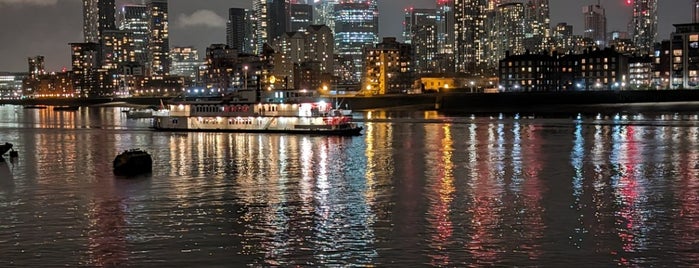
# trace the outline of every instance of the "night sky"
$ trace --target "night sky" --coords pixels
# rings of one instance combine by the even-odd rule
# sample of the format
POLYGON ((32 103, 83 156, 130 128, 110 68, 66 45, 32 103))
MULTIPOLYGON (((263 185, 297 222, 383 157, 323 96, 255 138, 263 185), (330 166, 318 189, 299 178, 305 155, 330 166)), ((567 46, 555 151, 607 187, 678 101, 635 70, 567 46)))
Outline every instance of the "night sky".
MULTIPOLYGON (((0 71, 27 71, 27 56, 42 55, 46 57, 46 68, 50 71, 58 71, 63 67, 70 67, 69 42, 83 42, 82 31, 82 13, 81 0, 0 0, 0 71)), ((195 46, 203 56, 206 45, 214 43, 225 43, 225 24, 228 8, 233 7, 251 8, 251 0, 170 0, 170 46, 195 46)), ((436 0, 378 0, 380 16, 380 36, 400 36, 404 8, 412 5, 416 8, 434 8, 436 0)), ((691 23, 691 0, 661 0, 659 6, 659 39, 668 39, 673 28, 672 23, 691 23)), ((560 22, 567 22, 574 25, 576 33, 580 34, 583 25, 581 9, 584 4, 596 3, 596 0, 550 0, 552 26, 560 22)), ((602 4, 607 9, 608 31, 616 30, 625 31, 630 17, 630 7, 626 6, 625 0, 602 0, 602 4)), ((117 0, 117 8, 125 3, 141 2, 137 0, 117 0)))

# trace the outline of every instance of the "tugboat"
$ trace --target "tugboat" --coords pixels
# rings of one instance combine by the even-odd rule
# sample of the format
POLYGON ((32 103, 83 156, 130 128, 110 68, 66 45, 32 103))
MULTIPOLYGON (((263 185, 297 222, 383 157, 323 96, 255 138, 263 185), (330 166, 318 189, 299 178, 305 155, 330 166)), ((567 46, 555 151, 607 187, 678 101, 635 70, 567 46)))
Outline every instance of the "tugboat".
POLYGON ((133 176, 141 174, 148 173, 152 172, 152 159, 150 154, 145 151, 138 149, 130 149, 132 150, 127 150, 116 156, 113 163, 113 171, 115 175, 120 176, 133 176))

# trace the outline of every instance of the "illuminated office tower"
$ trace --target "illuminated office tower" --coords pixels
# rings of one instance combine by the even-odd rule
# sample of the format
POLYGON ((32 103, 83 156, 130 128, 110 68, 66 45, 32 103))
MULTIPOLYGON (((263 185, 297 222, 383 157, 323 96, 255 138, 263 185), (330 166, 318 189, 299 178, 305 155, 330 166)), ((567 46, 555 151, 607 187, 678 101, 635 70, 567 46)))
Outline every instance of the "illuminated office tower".
POLYGON ((319 25, 327 25, 334 32, 335 26, 335 12, 334 7, 338 2, 338 0, 320 0, 318 1, 314 1, 314 14, 313 16, 314 20, 314 24, 319 25))
POLYGON ((171 75, 176 75, 185 77, 187 81, 187 84, 192 85, 197 79, 199 68, 205 63, 202 61, 200 61, 198 52, 195 48, 191 47, 174 47, 170 52, 170 56, 172 64, 171 71, 171 75))
POLYGON ((150 37, 148 45, 150 70, 152 76, 161 76, 169 74, 170 62, 169 55, 168 12, 168 4, 167 0, 149 0, 147 4, 147 8, 150 13, 149 21, 150 37))
POLYGON ((100 43, 103 31, 116 29, 115 19, 115 0, 83 0, 83 26, 84 42, 100 43))
POLYGON ((497 7, 496 16, 496 25, 498 26, 495 30, 495 36, 496 44, 494 47, 495 50, 491 52, 495 57, 498 60, 505 58, 507 53, 514 55, 523 54, 526 50, 524 46, 525 26, 523 22, 524 20, 524 4, 517 2, 511 2, 513 3, 502 4, 497 7))
POLYGON ((437 43, 438 45, 437 25, 440 21, 438 17, 436 9, 416 9, 410 8, 406 10, 405 31, 404 36, 406 44, 411 44, 413 52, 413 68, 418 73, 430 73, 435 72, 433 60, 438 52, 437 43))
POLYGON ((590 5, 583 7, 584 24, 585 28, 584 32, 583 37, 593 41, 597 46, 601 47, 605 47, 607 42, 606 38, 607 26, 606 20, 605 9, 600 5, 598 0, 598 4, 594 5, 590 5))
POLYGON ((525 7, 525 18, 526 20, 525 25, 527 25, 525 35, 525 48, 531 51, 541 51, 548 50, 550 46, 551 36, 549 10, 549 0, 528 0, 525 7))
POLYGON ((456 71, 471 74, 476 74, 481 72, 481 68, 484 63, 485 49, 483 42, 485 35, 484 22, 486 17, 485 12, 488 2, 487 0, 455 0, 454 5, 454 21, 455 43, 454 48, 456 71))
POLYGON ((120 14, 120 22, 119 29, 128 32, 133 40, 133 44, 131 47, 132 51, 129 53, 134 60, 134 61, 145 67, 148 60, 148 41, 150 37, 149 24, 149 16, 147 7, 144 5, 127 5, 122 7, 120 14))
POLYGON ((311 5, 295 3, 297 4, 292 3, 289 7, 290 11, 289 21, 290 25, 290 32, 302 31, 306 31, 307 27, 313 24, 313 8, 311 5))
POLYGON ((363 48, 378 43, 378 10, 375 0, 365 0, 367 1, 342 2, 335 5, 335 36, 334 34, 336 54, 346 56, 352 59, 354 63, 352 67, 353 76, 351 82, 358 83, 360 80, 363 67, 363 48))
POLYGON ((649 54, 653 53, 655 40, 657 36, 657 0, 633 0, 633 14, 632 18, 633 36, 633 42, 642 54, 649 54))

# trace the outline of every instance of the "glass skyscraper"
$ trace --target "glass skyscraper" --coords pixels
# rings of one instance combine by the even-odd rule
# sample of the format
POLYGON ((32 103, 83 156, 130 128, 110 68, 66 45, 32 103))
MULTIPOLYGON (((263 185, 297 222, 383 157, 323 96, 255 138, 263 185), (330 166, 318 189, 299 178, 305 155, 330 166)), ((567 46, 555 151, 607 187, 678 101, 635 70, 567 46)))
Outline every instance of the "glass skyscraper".
POLYGON ((354 1, 346 0, 335 5, 335 29, 334 34, 336 54, 349 57, 354 60, 353 73, 355 74, 352 82, 359 83, 363 67, 362 61, 363 55, 363 49, 367 46, 372 46, 379 42, 378 31, 378 10, 376 0, 354 1))

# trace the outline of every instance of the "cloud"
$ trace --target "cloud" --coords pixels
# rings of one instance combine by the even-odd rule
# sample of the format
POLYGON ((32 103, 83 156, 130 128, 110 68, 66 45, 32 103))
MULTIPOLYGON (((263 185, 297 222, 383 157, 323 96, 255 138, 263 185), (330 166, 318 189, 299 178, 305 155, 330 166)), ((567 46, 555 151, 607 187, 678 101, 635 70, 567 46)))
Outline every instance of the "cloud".
POLYGON ((226 20, 214 12, 210 10, 202 10, 204 9, 196 11, 190 15, 180 14, 178 20, 179 27, 202 26, 216 28, 225 27, 226 23, 226 20))
POLYGON ((25 5, 40 6, 49 6, 56 5, 58 1, 59 0, 0 0, 0 6, 6 5, 15 6, 25 5))

